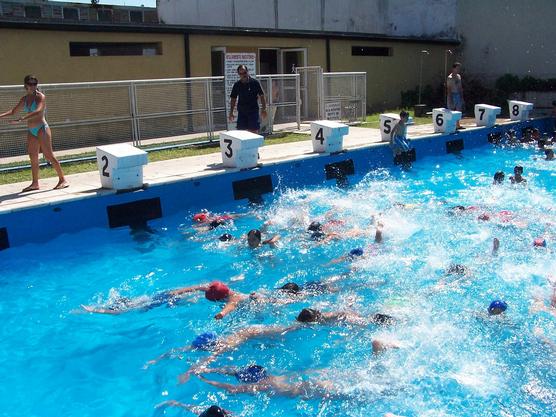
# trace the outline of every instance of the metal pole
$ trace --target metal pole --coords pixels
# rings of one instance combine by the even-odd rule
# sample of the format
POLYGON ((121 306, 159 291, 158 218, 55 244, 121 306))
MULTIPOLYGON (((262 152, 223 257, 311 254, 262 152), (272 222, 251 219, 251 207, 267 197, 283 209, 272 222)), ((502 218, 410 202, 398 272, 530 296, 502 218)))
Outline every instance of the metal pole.
POLYGON ((423 55, 425 54, 429 55, 429 51, 427 50, 421 50, 420 57, 420 63, 419 82, 419 87, 418 100, 418 104, 421 104, 422 81, 422 75, 423 55))
POLYGON ((212 117, 212 95, 211 90, 212 92, 211 79, 207 79, 205 82, 205 89, 206 101, 207 113, 208 137, 211 142, 214 137, 214 129, 212 117))
POLYGON ((130 100, 130 104, 132 123, 132 138, 134 146, 140 146, 140 135, 139 122, 137 118, 137 106, 136 87, 134 82, 131 82, 129 88, 130 100))
POLYGON ((300 88, 301 90, 300 79, 300 75, 298 72, 295 79, 296 81, 296 113, 297 129, 300 130, 301 106, 301 93, 300 88))

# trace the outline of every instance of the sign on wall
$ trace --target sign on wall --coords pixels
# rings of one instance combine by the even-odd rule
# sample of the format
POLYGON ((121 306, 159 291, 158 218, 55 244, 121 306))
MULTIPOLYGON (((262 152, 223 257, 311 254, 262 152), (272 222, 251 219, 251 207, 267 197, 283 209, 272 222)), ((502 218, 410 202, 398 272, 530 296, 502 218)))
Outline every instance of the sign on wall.
MULTIPOLYGON (((237 67, 242 64, 247 66, 250 75, 255 77, 256 73, 256 53, 225 53, 225 83, 226 105, 226 115, 228 116, 229 112, 230 94, 232 90, 234 83, 240 79, 237 73, 237 67)), ((235 128, 235 118, 233 124, 228 123, 228 129, 235 128)), ((235 114, 237 118, 237 106, 235 114)))
POLYGON ((341 103, 339 102, 333 102, 329 103, 325 103, 325 109, 326 119, 329 120, 340 120, 341 118, 341 103))

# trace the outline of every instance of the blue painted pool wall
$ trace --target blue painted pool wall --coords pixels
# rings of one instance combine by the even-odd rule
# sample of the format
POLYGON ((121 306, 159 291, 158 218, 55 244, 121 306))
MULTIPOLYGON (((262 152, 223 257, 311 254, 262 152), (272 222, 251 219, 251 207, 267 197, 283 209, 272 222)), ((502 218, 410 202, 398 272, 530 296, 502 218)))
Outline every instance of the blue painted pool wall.
MULTIPOLYGON (((72 233, 91 227, 108 227, 107 206, 158 197, 161 201, 163 216, 214 206, 234 200, 232 182, 264 175, 271 175, 274 188, 287 187, 299 187, 328 183, 334 185, 336 180, 326 180, 324 166, 331 163, 353 159, 356 175, 363 175, 369 171, 381 167, 387 168, 394 166, 392 152, 386 143, 380 143, 334 155, 311 155, 302 159, 270 164, 251 170, 214 175, 154 186, 138 191, 126 193, 101 196, 0 214, 0 228, 7 227, 11 247, 27 243, 46 241, 61 234, 72 233)), ((470 129, 447 135, 434 135, 411 140, 411 146, 416 149, 417 160, 424 157, 446 154, 446 142, 463 138, 465 149, 470 149, 488 144, 487 135, 493 132, 505 132, 510 129, 514 129, 520 134, 523 127, 537 127, 543 132, 552 132, 554 128, 554 118, 545 118, 523 122, 509 123, 491 128, 470 129)))

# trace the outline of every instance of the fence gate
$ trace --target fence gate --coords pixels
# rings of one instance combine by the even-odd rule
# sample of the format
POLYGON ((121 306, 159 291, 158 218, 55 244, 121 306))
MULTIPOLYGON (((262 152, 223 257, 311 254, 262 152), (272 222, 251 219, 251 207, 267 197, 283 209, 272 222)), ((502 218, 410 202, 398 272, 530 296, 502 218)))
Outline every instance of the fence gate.
POLYGON ((304 120, 320 120, 324 118, 324 105, 323 82, 323 71, 321 66, 311 66, 309 67, 296 67, 296 73, 300 75, 301 114, 301 118, 304 120))

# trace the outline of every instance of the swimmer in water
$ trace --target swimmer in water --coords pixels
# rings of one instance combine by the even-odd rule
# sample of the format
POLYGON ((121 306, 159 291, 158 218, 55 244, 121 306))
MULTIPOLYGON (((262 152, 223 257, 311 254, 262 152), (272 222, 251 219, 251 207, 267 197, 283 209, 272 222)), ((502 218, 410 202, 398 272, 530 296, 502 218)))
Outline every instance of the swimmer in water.
POLYGON ((231 290, 228 286, 221 282, 216 281, 208 284, 186 287, 161 292, 151 297, 145 296, 132 299, 126 297, 122 297, 108 307, 99 307, 82 305, 82 308, 88 312, 115 315, 140 310, 145 311, 163 305, 167 305, 171 306, 179 302, 186 296, 191 293, 200 291, 205 293, 205 298, 211 301, 216 301, 225 302, 223 309, 214 318, 221 319, 237 308, 237 304, 249 296, 231 290))
POLYGON ((524 179, 522 175, 523 173, 523 167, 521 166, 515 166, 514 169, 514 175, 509 177, 512 184, 526 183, 527 182, 525 178, 524 179))
POLYGON ((502 184, 504 181, 505 175, 503 171, 499 171, 495 173, 493 181, 493 184, 502 184))
POLYGON ((317 398, 327 398, 341 396, 346 396, 341 394, 332 381, 326 380, 300 381, 299 374, 297 373, 290 376, 276 376, 270 375, 266 369, 259 365, 251 365, 241 368, 229 367, 205 370, 199 377, 202 381, 218 388, 224 389, 231 394, 242 394, 242 393, 255 395, 261 392, 265 392, 274 396, 301 397, 306 399, 317 398), (228 376, 234 376, 240 384, 235 384, 219 382, 207 379, 204 375, 212 373, 228 376))
POLYGON ((496 316, 500 315, 506 311, 508 306, 506 302, 502 300, 495 300, 490 303, 490 304, 487 310, 490 317, 491 316, 496 316))
POLYGON ((550 161, 554 160, 554 151, 551 147, 550 149, 545 149, 545 160, 550 161))
POLYGON ((248 232, 247 237, 247 241, 249 248, 254 249, 262 246, 263 245, 268 245, 275 248, 277 242, 279 241, 280 237, 279 235, 275 235, 269 239, 263 241, 261 231, 257 229, 253 229, 248 232))
POLYGON ((321 312, 315 309, 305 308, 299 313, 296 319, 298 322, 310 324, 339 325, 347 324, 348 325, 367 326, 371 324, 384 325, 394 324, 395 320, 393 317, 379 313, 372 315, 369 317, 364 317, 357 313, 348 311, 326 312, 321 312))
MULTIPOLYGON (((216 343, 211 349, 211 355, 199 361, 186 372, 178 376, 179 383, 183 383, 187 382, 192 374, 200 373, 211 363, 215 361, 221 355, 237 348, 249 340, 257 338, 274 337, 278 337, 283 336, 289 332, 299 329, 303 326, 295 322, 292 326, 266 326, 260 325, 247 327, 225 337, 216 339, 216 343)), ((152 364, 163 358, 159 357, 153 361, 149 361, 147 364, 152 364)))

